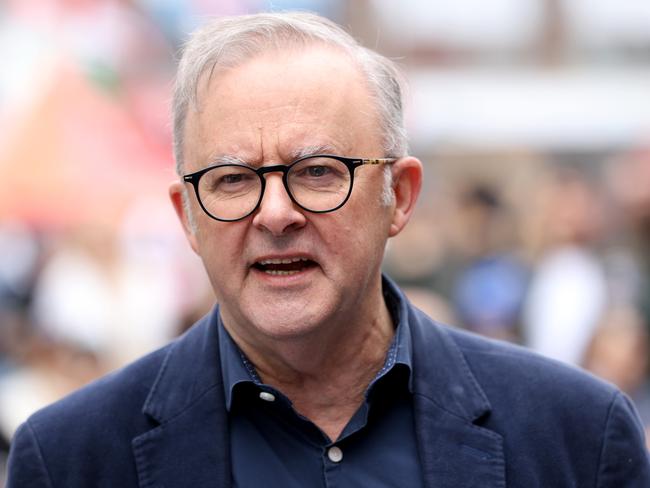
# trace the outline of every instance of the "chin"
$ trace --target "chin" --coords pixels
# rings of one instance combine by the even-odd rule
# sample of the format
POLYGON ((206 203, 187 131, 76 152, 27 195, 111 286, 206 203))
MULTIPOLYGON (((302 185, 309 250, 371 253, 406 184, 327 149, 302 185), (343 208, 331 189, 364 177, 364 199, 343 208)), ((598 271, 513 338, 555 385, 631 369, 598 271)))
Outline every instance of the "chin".
POLYGON ((297 340, 309 337, 326 327, 328 322, 328 315, 322 307, 310 310, 280 303, 275 303, 260 307, 249 318, 250 322, 258 333, 271 340, 297 340))

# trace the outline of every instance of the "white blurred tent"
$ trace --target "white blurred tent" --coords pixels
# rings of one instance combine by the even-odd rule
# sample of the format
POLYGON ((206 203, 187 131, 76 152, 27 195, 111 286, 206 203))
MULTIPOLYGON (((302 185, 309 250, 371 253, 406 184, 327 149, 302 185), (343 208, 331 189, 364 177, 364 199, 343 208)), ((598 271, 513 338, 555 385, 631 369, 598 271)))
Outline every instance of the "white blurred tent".
POLYGON ((408 73, 411 83, 408 122, 413 147, 419 150, 434 150, 443 146, 462 146, 468 149, 525 146, 542 150, 598 150, 647 144, 650 133, 650 70, 632 69, 501 70, 477 69, 436 70, 428 69, 408 73))

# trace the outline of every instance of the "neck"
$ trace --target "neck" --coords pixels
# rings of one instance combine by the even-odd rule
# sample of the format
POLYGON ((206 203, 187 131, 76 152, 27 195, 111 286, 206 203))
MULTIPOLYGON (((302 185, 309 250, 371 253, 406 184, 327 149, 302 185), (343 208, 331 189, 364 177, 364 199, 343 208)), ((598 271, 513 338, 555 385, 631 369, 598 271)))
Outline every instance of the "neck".
POLYGON ((263 347, 253 347, 233 336, 234 340, 255 366, 262 381, 282 391, 291 401, 298 412, 312 421, 333 440, 337 439, 343 429, 362 403, 367 386, 384 364, 386 354, 394 334, 394 326, 382 296, 379 307, 370 308, 373 312, 362 314, 351 321, 347 320, 323 328, 324 333, 288 341, 282 340, 263 347))

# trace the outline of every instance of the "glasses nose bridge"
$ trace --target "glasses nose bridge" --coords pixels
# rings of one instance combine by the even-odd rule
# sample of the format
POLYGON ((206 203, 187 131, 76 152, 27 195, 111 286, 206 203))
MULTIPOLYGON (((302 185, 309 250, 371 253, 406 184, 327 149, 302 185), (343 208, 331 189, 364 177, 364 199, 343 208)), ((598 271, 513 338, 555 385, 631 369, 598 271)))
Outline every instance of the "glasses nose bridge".
POLYGON ((263 198, 266 188, 266 175, 270 173, 282 173, 282 180, 284 188, 288 195, 292 198, 291 192, 288 186, 288 172, 292 166, 282 165, 273 165, 271 166, 264 166, 259 168, 255 171, 258 175, 262 181, 262 195, 260 195, 260 203, 263 198))
POLYGON ((287 174, 291 166, 283 165, 273 165, 271 166, 263 166, 257 169, 256 172, 260 177, 265 177, 266 174, 271 173, 278 172, 282 173, 284 179, 287 174))

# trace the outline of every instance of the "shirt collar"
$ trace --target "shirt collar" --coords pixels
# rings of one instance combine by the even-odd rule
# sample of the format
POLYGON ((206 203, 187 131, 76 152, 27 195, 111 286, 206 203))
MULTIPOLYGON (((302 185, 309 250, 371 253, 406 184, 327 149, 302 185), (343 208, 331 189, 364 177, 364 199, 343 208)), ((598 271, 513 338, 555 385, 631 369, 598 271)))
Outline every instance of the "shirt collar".
MULTIPOLYGON (((384 365, 370 384, 368 391, 383 377, 391 371, 397 363, 406 366, 409 372, 409 391, 413 392, 412 383, 413 379, 412 368, 412 342, 408 317, 400 313, 403 308, 403 299, 395 284, 384 277, 382 282, 384 298, 396 328, 395 335, 386 355, 386 359, 384 365)), ((227 410, 230 411, 232 403, 234 390, 238 384, 249 383, 262 386, 262 383, 253 365, 242 352, 226 330, 220 316, 218 322, 219 348, 224 390, 227 410)))
POLYGON ((383 277, 383 295, 394 324, 396 325, 396 333, 391 348, 395 347, 395 363, 403 364, 412 369, 412 346, 410 328, 407 316, 402 316, 401 311, 403 308, 403 297, 398 291, 396 285, 383 277))
POLYGON ((233 391, 238 384, 247 383, 262 384, 253 366, 236 344, 224 327, 220 316, 218 322, 219 348, 226 407, 229 412, 232 404, 233 391))
POLYGON ((413 374, 412 345, 410 326, 407 315, 400 312, 404 309, 404 299, 397 287, 393 282, 385 277, 382 277, 382 283, 383 295, 393 322, 396 327, 394 338, 388 350, 384 365, 370 384, 368 390, 374 386, 378 380, 387 374, 393 369, 395 365, 399 364, 407 367, 409 375, 408 386, 410 392, 413 392, 412 383, 413 374))

